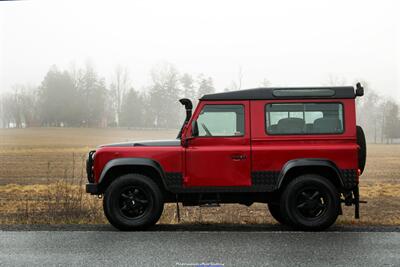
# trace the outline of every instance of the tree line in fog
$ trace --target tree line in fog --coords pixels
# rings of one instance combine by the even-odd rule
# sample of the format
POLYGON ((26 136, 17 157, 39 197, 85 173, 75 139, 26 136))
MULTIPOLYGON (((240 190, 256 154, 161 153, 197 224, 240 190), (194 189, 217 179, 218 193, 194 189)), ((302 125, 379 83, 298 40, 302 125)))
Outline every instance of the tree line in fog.
POLYGON ((374 143, 400 143, 400 113, 398 100, 394 99, 389 96, 383 96, 377 93, 371 88, 369 87, 367 82, 362 82, 365 90, 365 94, 362 98, 357 98, 357 123, 362 126, 366 134, 367 141, 374 143))
MULTIPOLYGON (((114 71, 110 83, 106 84, 105 79, 99 75, 91 64, 87 64, 84 68, 78 69, 62 70, 54 66, 50 68, 39 86, 34 87, 15 85, 10 92, 0 94, 0 127, 4 128, 43 127, 122 127, 145 128, 178 128, 181 124, 185 114, 183 107, 178 103, 178 99, 183 97, 191 99, 195 104, 197 99, 203 95, 215 92, 212 78, 202 74, 194 75, 187 73, 181 73, 172 65, 166 63, 153 68, 150 73, 150 83, 142 91, 132 87, 132 82, 128 70, 121 66, 117 66, 114 71)), ((357 114, 358 124, 364 128, 369 142, 382 143, 389 143, 400 138, 400 127, 399 102, 388 97, 380 95, 368 86, 368 82, 362 82, 365 89, 365 95, 357 100, 357 114)), ((225 91, 241 89, 242 73, 240 68, 237 81, 233 81, 225 91)), ((328 85, 344 85, 344 80, 331 79, 328 85)), ((270 82, 265 78, 258 86, 269 86, 270 82)))
POLYGON ((202 95, 215 92, 212 78, 202 74, 194 76, 187 73, 179 73, 172 64, 163 64, 153 68, 150 73, 151 82, 143 91, 133 88, 127 69, 120 66, 115 68, 110 84, 106 84, 105 79, 96 72, 92 65, 88 64, 83 69, 61 70, 54 65, 50 68, 40 85, 34 88, 16 85, 11 92, 3 94, 0 98, 0 126, 5 128, 12 127, 20 128, 25 127, 121 127, 154 128, 176 128, 181 125, 184 114, 184 110, 177 100, 183 97, 195 99, 202 95))

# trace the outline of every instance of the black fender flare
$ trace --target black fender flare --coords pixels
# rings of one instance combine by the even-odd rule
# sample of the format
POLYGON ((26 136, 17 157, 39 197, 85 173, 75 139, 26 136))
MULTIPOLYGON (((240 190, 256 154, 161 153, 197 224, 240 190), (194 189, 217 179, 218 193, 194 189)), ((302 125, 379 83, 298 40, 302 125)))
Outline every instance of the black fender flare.
POLYGON ((315 166, 322 167, 327 167, 333 170, 336 174, 339 180, 341 188, 342 187, 344 186, 343 179, 341 173, 341 172, 334 162, 328 159, 312 158, 303 158, 301 159, 296 159, 288 161, 282 168, 282 169, 278 177, 277 185, 277 189, 281 188, 281 186, 286 176, 286 175, 291 169, 299 167, 311 167, 315 166))
POLYGON ((146 158, 117 158, 107 162, 102 171, 99 180, 99 185, 102 185, 105 181, 105 176, 106 178, 108 172, 113 168, 120 166, 145 166, 150 167, 156 170, 160 176, 163 184, 167 189, 167 186, 165 182, 165 173, 161 165, 156 161, 152 159, 146 158))

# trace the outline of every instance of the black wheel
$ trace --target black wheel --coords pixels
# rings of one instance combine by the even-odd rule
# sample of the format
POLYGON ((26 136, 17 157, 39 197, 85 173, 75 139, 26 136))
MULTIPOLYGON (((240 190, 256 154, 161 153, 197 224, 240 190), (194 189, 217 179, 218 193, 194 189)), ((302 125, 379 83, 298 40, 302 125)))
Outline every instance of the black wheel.
POLYGON ((339 214, 340 202, 340 197, 338 192, 334 185, 327 179, 321 176, 315 175, 304 175, 295 179, 286 186, 281 199, 281 212, 284 218, 288 218, 292 223, 294 227, 305 230, 322 230, 327 228, 335 222, 339 214))
POLYGON ((366 154, 367 152, 365 135, 363 130, 361 126, 357 126, 356 128, 357 140, 357 144, 358 144, 360 148, 358 151, 358 166, 361 172, 361 174, 363 173, 366 163, 366 154))
POLYGON ((268 207, 269 211, 273 218, 281 224, 284 225, 289 225, 290 223, 283 217, 281 212, 279 203, 273 202, 269 203, 268 202, 268 207))
POLYGON ((116 179, 108 188, 105 193, 103 201, 103 206, 104 212, 109 222, 115 227, 120 230, 133 230, 153 225, 157 222, 161 215, 163 210, 163 199, 162 194, 157 184, 148 177, 138 174, 127 174, 116 179))

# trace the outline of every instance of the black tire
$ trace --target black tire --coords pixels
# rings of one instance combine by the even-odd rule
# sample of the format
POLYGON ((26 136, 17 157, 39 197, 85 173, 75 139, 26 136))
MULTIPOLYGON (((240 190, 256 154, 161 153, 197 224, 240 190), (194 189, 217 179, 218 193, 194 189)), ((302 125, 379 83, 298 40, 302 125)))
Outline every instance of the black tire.
POLYGON ((281 202, 281 213, 283 217, 288 219, 295 228, 303 230, 322 230, 331 226, 336 220, 339 214, 340 206, 340 198, 337 188, 327 179, 318 175, 312 175, 310 174, 297 177, 287 185, 282 195, 281 202))
POLYGON ((357 142, 360 148, 358 151, 358 166, 361 172, 361 174, 363 173, 366 163, 366 155, 367 151, 366 144, 366 140, 364 132, 361 126, 356 126, 357 142))
POLYGON ((126 231, 140 229, 153 225, 158 221, 163 211, 163 196, 157 184, 148 177, 140 174, 128 174, 119 177, 108 187, 104 195, 103 204, 104 213, 110 223, 118 229, 126 231))
POLYGON ((282 215, 279 203, 273 202, 269 203, 268 204, 268 208, 271 215, 276 221, 283 225, 290 225, 290 224, 282 215))

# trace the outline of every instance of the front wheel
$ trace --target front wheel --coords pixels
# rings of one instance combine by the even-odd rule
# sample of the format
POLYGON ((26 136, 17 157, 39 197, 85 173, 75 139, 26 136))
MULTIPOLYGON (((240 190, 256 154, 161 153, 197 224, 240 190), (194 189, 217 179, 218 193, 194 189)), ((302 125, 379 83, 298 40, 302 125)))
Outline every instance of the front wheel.
POLYGON ((120 230, 133 230, 153 225, 157 222, 161 215, 163 210, 163 199, 162 194, 157 184, 148 177, 140 174, 128 174, 117 178, 108 188, 105 193, 103 203, 104 212, 109 222, 115 227, 120 230))
POLYGON ((294 227, 304 230, 322 230, 331 226, 336 220, 339 214, 340 204, 340 196, 335 186, 326 178, 318 175, 304 175, 296 178, 288 184, 281 198, 281 211, 285 219, 286 216, 292 223, 294 227))

